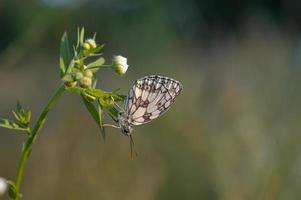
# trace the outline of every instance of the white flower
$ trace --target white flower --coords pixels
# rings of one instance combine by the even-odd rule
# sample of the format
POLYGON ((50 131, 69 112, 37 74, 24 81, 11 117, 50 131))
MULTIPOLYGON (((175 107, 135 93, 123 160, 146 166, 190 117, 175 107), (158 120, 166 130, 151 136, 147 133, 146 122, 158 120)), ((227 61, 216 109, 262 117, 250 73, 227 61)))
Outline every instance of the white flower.
POLYGON ((0 178, 0 196, 1 196, 6 192, 8 185, 7 184, 7 180, 1 177, 0 178))
POLYGON ((128 66, 127 62, 127 58, 120 55, 116 55, 118 56, 114 56, 113 61, 113 65, 114 69, 117 73, 121 75, 125 74, 129 66, 128 66))

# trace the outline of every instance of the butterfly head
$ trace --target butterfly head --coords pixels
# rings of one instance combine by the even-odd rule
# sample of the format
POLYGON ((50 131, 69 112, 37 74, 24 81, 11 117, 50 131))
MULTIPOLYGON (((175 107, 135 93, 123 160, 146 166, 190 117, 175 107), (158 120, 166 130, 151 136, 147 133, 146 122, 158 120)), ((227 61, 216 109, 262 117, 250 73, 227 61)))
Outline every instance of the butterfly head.
POLYGON ((119 112, 118 121, 119 125, 121 129, 121 131, 124 135, 129 136, 131 133, 133 129, 131 124, 129 122, 129 118, 128 114, 127 116, 125 112, 121 112, 120 114, 119 112))

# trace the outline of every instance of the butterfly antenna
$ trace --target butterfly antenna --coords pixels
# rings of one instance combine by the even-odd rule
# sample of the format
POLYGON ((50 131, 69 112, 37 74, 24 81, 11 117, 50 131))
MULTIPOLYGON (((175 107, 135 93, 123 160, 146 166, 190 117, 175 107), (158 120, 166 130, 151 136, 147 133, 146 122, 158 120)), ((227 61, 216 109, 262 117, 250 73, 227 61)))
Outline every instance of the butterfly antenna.
POLYGON ((133 153, 135 154, 135 158, 136 156, 137 158, 138 154, 135 149, 134 142, 132 136, 133 135, 129 135, 130 141, 130 146, 131 156, 131 160, 135 159, 134 158, 133 153))

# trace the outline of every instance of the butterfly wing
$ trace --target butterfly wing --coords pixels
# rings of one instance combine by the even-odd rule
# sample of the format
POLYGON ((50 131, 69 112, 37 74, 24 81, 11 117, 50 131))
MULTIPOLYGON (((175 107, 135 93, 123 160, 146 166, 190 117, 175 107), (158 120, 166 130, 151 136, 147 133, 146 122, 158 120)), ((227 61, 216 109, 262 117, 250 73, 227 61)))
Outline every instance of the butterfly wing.
POLYGON ((139 125, 147 123, 154 119, 158 117, 168 110, 175 99, 180 93, 182 89, 182 85, 177 81, 173 79, 166 77, 152 75, 141 78, 135 81, 132 87, 129 91, 125 104, 125 111, 129 117, 129 123, 132 125, 139 125))

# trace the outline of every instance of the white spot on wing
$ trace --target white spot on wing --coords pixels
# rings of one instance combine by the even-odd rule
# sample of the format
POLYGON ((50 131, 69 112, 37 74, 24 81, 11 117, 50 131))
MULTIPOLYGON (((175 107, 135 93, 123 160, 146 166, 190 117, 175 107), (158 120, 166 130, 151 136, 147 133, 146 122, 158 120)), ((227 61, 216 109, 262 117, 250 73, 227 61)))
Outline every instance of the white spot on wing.
POLYGON ((145 101, 147 99, 149 92, 147 91, 143 91, 142 94, 142 100, 145 101))
POLYGON ((140 107, 136 110, 137 111, 132 114, 132 118, 135 119, 139 117, 143 116, 146 110, 146 108, 140 107))

